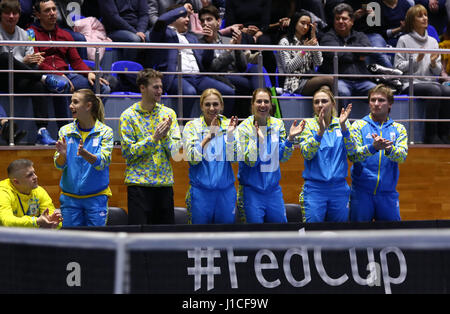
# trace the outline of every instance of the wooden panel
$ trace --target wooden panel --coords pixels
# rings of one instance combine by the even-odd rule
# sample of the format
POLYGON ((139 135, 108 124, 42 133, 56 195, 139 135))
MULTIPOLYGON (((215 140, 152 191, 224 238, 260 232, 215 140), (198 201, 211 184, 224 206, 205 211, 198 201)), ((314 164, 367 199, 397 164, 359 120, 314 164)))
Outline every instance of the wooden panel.
MULTIPOLYGON (((401 215, 403 220, 419 220, 450 219, 450 146, 436 146, 416 145, 409 148, 409 154, 405 163, 400 166, 400 177, 398 187, 400 198, 401 215)), ((59 182, 61 173, 54 167, 52 157, 54 152, 53 148, 32 147, 22 146, 13 148, 4 146, 0 148, 0 178, 6 178, 6 168, 13 159, 24 158, 31 159, 35 164, 36 171, 39 178, 39 184, 47 190, 54 201, 55 206, 59 207, 59 182)), ((303 181, 301 174, 304 168, 304 162, 298 149, 296 149, 291 159, 287 162, 281 164, 282 177, 281 182, 285 203, 297 203, 299 194, 303 181)), ((113 195, 109 202, 110 206, 116 206, 127 209, 127 192, 126 187, 123 183, 124 179, 125 162, 121 155, 121 149, 116 147, 113 152, 112 163, 110 169, 110 184, 113 195)), ((175 182, 174 190, 175 206, 185 206, 184 200, 188 182, 188 167, 187 162, 172 162, 174 170, 175 182)), ((237 176, 237 163, 232 167, 237 176)), ((351 182, 349 177, 347 182, 351 182)))

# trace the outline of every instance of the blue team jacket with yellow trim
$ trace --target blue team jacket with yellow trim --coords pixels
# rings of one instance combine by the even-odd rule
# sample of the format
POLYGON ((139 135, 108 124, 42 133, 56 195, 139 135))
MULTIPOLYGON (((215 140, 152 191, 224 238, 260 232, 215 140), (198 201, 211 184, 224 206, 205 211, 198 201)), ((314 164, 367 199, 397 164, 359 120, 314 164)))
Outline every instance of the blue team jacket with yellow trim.
POLYGON ((203 116, 187 123, 183 131, 184 150, 186 154, 189 164, 189 174, 190 184, 197 187, 214 190, 221 189, 226 189, 234 184, 235 178, 231 164, 235 159, 236 142, 234 138, 228 138, 226 133, 230 120, 223 116, 219 116, 220 122, 219 130, 214 138, 202 149, 201 143, 204 138, 209 132, 209 127, 206 125, 203 116))
POLYGON ((279 162, 285 162, 290 158, 294 149, 293 144, 288 141, 286 137, 286 133, 283 121, 273 117, 269 117, 267 121, 267 126, 263 132, 265 135, 265 143, 260 143, 254 125, 254 116, 250 116, 239 125, 237 130, 238 136, 238 157, 239 163, 238 178, 240 185, 249 186, 260 192, 271 190, 279 185, 281 177, 279 162))
POLYGON ((362 120, 358 120, 353 123, 350 129, 352 140, 355 146, 351 152, 349 158, 354 162, 351 172, 353 186, 375 194, 378 192, 390 192, 395 191, 399 176, 399 169, 398 164, 404 162, 407 156, 408 150, 407 139, 407 133, 404 126, 388 118, 387 122, 379 123, 373 121, 370 115, 366 115, 362 120), (376 151, 373 145, 372 133, 375 133, 382 137, 393 141, 392 149, 388 152, 384 150, 376 151))
POLYGON ((83 145, 86 150, 97 157, 96 162, 92 165, 86 161, 83 157, 77 155, 79 143, 82 137, 78 129, 76 120, 62 127, 59 132, 59 137, 60 141, 64 137, 67 144, 67 150, 66 163, 61 166, 55 162, 59 155, 57 151, 54 156, 54 163, 57 169, 63 170, 60 185, 63 192, 82 196, 96 194, 106 189, 109 184, 109 168, 113 146, 113 132, 110 127, 97 120, 95 125, 89 133, 83 145))
POLYGON ((304 158, 304 164, 303 179, 330 183, 345 180, 348 174, 348 165, 347 160, 348 150, 352 147, 349 130, 351 124, 346 120, 347 131, 343 132, 340 126, 338 117, 332 117, 332 121, 322 136, 317 135, 320 130, 317 117, 305 119, 305 128, 300 136, 300 146, 301 152, 304 158))

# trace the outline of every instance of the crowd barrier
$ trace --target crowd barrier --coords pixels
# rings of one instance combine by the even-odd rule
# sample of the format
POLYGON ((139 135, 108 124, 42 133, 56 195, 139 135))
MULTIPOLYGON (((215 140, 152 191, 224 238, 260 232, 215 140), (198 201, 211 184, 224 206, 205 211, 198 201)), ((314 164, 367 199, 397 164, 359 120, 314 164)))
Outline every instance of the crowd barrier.
MULTIPOLYGON (((119 48, 166 49, 182 49, 188 47, 194 49, 245 49, 262 51, 267 50, 275 51, 279 50, 328 51, 334 52, 336 56, 338 52, 346 51, 372 53, 383 52, 433 53, 448 54, 450 50, 446 49, 416 49, 345 47, 299 46, 282 47, 278 46, 238 45, 190 44, 191 45, 148 43, 144 44, 128 43, 97 43, 75 42, 52 42, 52 45, 59 46, 107 48, 104 57, 100 60, 98 50, 94 61, 96 73, 114 73, 111 69, 111 64, 118 60, 119 56, 117 52, 119 48)), ((391 116, 394 120, 398 120, 406 126, 411 143, 423 143, 424 123, 424 103, 417 97, 407 95, 403 96, 396 96, 391 116)), ((14 94, 10 87, 10 93, 0 96, 0 102, 11 120, 17 120, 20 128, 28 130, 28 134, 24 141, 26 143, 35 143, 36 129, 33 119, 33 113, 31 103, 27 96, 32 94, 22 94, 21 97, 16 97, 18 93, 14 94)), ((293 120, 307 118, 312 116, 312 107, 310 98, 299 95, 280 94, 279 101, 286 126, 289 127, 293 120)), ((120 140, 117 133, 118 119, 123 110, 139 99, 139 95, 132 95, 125 93, 121 95, 100 95, 104 98, 107 124, 112 127, 115 133, 115 141, 120 140)), ((182 117, 182 103, 185 96, 179 91, 177 95, 165 95, 162 102, 175 110, 180 120, 199 116, 200 111, 196 105, 192 111, 190 117, 182 117)), ((364 97, 352 97, 354 104, 351 119, 358 119, 368 112, 367 102, 364 97)), ((268 76, 286 76, 290 74, 276 73, 266 73, 262 65, 262 58, 259 58, 258 73, 252 74, 259 76, 261 86, 270 81, 268 76)), ((45 46, 49 43, 41 42, 0 41, 0 44, 12 47, 17 46, 45 46)), ((50 132, 53 137, 57 136, 56 119, 48 118, 50 132)), ((48 105, 51 118, 53 114, 52 97, 49 97, 48 105)), ((17 70, 1 70, 0 72, 7 72, 12 76, 17 70)), ((220 75, 229 73, 199 73, 205 75, 211 74, 220 75)), ((349 77, 345 75, 331 74, 335 77, 349 77)), ((184 75, 182 72, 171 72, 170 74, 184 75)), ((401 76, 411 80, 416 76, 401 76)), ((367 75, 368 80, 377 76, 375 75, 367 75)), ((50 94, 43 96, 62 97, 50 94)), ((381 75, 388 78, 396 76, 381 75)), ((124 71, 120 73, 137 73, 124 71)), ((250 96, 239 96, 245 98, 250 98, 250 96)), ((49 71, 42 71, 43 74, 49 71)), ((338 94, 336 99, 340 99, 338 94)))

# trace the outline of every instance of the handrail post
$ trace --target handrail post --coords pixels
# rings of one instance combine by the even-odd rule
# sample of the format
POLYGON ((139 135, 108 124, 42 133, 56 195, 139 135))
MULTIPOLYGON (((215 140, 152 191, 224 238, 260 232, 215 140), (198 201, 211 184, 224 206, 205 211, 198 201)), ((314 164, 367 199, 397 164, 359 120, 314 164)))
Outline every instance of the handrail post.
MULTIPOLYGON (((9 92, 10 96, 9 97, 10 117, 14 117, 14 96, 12 95, 14 92, 14 75, 13 71, 8 72, 9 84, 9 92)), ((10 118, 9 123, 9 142, 10 147, 15 145, 14 140, 14 120, 10 118)), ((15 69, 14 68, 13 57, 13 47, 9 45, 8 50, 8 68, 11 70, 15 69)))
POLYGON ((339 96, 338 89, 338 77, 336 76, 339 72, 338 55, 338 54, 335 50, 333 60, 333 74, 334 72, 333 81, 333 93, 335 96, 339 96))
MULTIPOLYGON (((410 121, 413 119, 414 115, 414 101, 413 97, 414 93, 414 89, 413 78, 411 77, 409 79, 409 97, 408 101, 409 105, 409 119, 410 119, 408 126, 408 130, 410 142, 410 144, 414 144, 415 140, 414 131, 414 122, 410 121)), ((413 56, 411 53, 409 56, 409 72, 411 76, 413 74, 413 56)))
POLYGON ((182 57, 180 49, 179 51, 178 49, 178 53, 177 58, 178 56, 177 72, 179 72, 178 76, 177 74, 178 92, 178 96, 179 94, 178 101, 178 107, 177 105, 178 111, 178 118, 179 116, 182 120, 183 118, 183 100, 182 96, 183 92, 182 81, 182 73, 181 75, 182 69, 182 57))
MULTIPOLYGON (((96 47, 95 50, 95 71, 99 71, 100 67, 100 58, 99 47, 96 47)), ((95 90, 96 94, 100 94, 100 73, 96 72, 95 81, 95 90)))
MULTIPOLYGON (((257 59, 258 73, 260 74, 264 73, 263 72, 263 60, 262 51, 259 51, 257 59)), ((258 78, 258 84, 259 88, 264 88, 264 79, 262 75, 260 75, 258 78)))

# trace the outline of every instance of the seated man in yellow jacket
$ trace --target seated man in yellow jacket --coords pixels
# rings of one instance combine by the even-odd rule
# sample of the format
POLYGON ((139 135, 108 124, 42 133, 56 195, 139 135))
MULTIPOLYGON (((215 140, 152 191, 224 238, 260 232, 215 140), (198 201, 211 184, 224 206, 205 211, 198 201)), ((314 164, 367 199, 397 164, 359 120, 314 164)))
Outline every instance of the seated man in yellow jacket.
POLYGON ((56 210, 49 195, 42 187, 38 186, 37 176, 34 169, 33 164, 30 160, 23 159, 19 159, 12 162, 7 168, 8 178, 0 182, 0 226, 12 227, 53 228, 58 228, 62 219, 60 211, 56 210))

